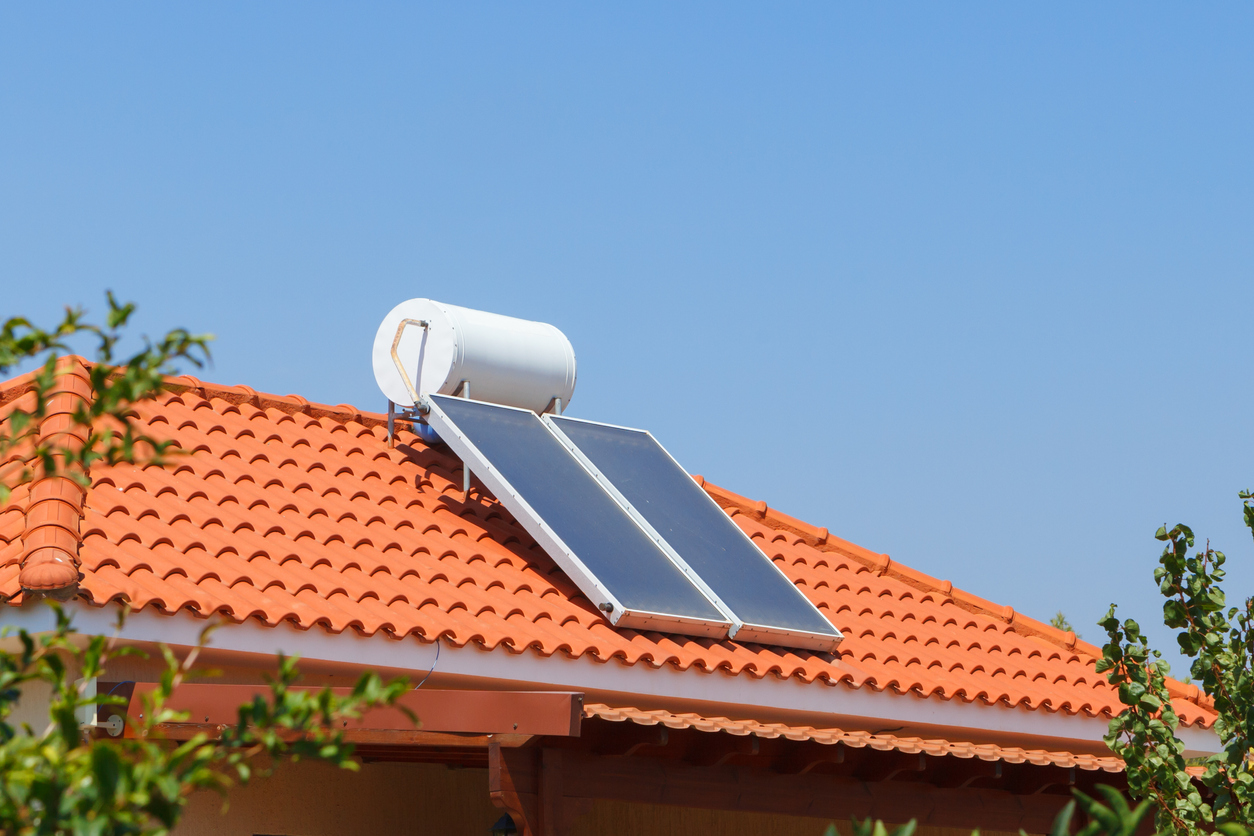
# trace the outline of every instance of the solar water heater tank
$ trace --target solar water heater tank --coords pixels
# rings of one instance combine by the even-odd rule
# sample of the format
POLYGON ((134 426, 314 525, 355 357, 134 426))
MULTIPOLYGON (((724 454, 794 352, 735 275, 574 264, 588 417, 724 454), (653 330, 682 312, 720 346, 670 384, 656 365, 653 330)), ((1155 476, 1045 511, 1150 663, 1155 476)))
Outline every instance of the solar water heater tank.
POLYGON ((563 333, 551 324, 524 320, 419 298, 398 304, 381 322, 373 346, 373 367, 378 385, 388 399, 402 408, 416 405, 414 400, 431 394, 462 395, 481 401, 529 409, 538 413, 568 404, 576 384, 576 363, 573 348, 563 333))

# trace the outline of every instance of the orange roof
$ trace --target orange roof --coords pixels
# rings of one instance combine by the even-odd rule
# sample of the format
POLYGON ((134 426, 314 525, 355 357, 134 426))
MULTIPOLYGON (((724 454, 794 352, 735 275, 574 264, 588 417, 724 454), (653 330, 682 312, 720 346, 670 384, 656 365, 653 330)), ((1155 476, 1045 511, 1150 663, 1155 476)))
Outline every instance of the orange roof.
MULTIPOLYGON (((288 621, 300 628, 472 645, 497 653, 530 654, 725 672, 752 680, 773 677, 987 705, 998 704, 1052 713, 1105 717, 1120 709, 1116 693, 1093 668, 1100 650, 1048 625, 969 594, 784 514, 695 478, 846 636, 836 655, 711 639, 613 629, 504 508, 486 495, 462 496, 461 463, 444 447, 428 447, 406 431, 390 450, 384 416, 236 387, 216 386, 185 376, 170 380, 168 394, 135 407, 145 433, 174 440, 188 454, 164 469, 126 465, 94 469, 89 491, 21 487, 0 511, 0 600, 21 603, 19 572, 23 559, 40 548, 57 548, 81 562, 80 596, 96 607, 123 600, 135 607, 275 625, 288 621)), ((1184 723, 1209 728, 1214 713, 1195 687, 1173 683, 1177 709, 1184 723)), ((27 379, 17 378, 0 387, 0 415, 30 399, 27 379)))

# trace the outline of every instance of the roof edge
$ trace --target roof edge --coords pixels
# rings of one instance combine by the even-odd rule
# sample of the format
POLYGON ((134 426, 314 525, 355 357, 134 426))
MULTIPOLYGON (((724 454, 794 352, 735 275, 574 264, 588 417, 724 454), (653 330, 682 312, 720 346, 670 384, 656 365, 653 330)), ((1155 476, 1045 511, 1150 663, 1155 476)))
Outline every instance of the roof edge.
MULTIPOLYGON (((711 483, 697 474, 693 479, 722 507, 732 515, 744 513, 773 527, 793 534, 818 551, 839 554, 857 561, 881 576, 885 575, 918 590, 947 597, 965 611, 986 616, 1007 624, 1013 632, 1096 660, 1103 657, 1102 649, 1078 638, 1074 631, 1066 631, 1017 612, 1011 606, 1002 606, 955 587, 950 581, 937 579, 927 574, 895 562, 886 554, 876 553, 830 534, 826 527, 817 527, 771 508, 763 501, 756 501, 711 483)), ((1214 702, 1195 685, 1168 678, 1166 685, 1170 697, 1188 701, 1206 710, 1215 711, 1214 702)))
POLYGON ((846 730, 841 728, 799 725, 717 716, 712 717, 689 712, 680 713, 664 709, 646 709, 629 706, 614 707, 595 702, 584 705, 584 715, 612 722, 629 722, 644 726, 660 725, 676 729, 695 729, 705 732, 722 732, 738 736, 751 735, 767 739, 785 738, 796 741, 815 741, 826 745, 841 744, 854 748, 867 747, 881 751, 893 750, 911 754, 922 752, 934 756, 953 755, 960 758, 973 758, 1046 766, 1077 767, 1086 771, 1124 772, 1124 760, 1112 755, 1097 755, 1044 749, 950 740, 946 738, 846 730))

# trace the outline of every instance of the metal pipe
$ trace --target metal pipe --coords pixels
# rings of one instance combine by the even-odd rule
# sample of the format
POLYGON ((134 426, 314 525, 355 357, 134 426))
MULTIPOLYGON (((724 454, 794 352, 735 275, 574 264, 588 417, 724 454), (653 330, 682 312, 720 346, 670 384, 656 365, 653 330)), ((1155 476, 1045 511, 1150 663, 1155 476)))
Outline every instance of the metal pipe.
POLYGON ((398 355, 398 348, 403 332, 408 325, 416 325, 427 331, 429 327, 427 320, 419 320, 406 318, 400 322, 391 346, 391 357, 408 391, 412 395, 413 402, 416 406, 420 399, 416 388, 409 378, 398 355))

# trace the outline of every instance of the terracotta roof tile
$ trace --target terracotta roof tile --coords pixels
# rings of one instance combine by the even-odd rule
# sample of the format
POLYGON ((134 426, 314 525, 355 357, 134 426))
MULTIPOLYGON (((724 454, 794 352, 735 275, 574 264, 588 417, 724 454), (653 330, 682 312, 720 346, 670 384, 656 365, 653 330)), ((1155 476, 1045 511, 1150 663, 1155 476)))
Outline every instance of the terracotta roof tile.
MULTIPOLYGON (((213 386, 185 377, 171 380, 169 393, 135 408, 147 434, 172 439, 188 453, 164 469, 126 465, 94 470, 79 524, 82 595, 96 606, 122 599, 135 606, 310 628, 472 644, 498 652, 552 654, 626 664, 726 672, 750 678, 772 677, 1104 718, 1120 708, 1116 695, 1092 666, 1101 651, 1059 630, 963 591, 768 507, 695 478, 846 636, 837 656, 743 643, 613 629, 502 506, 476 491, 467 502, 461 492, 461 464, 446 448, 428 448, 405 430, 396 448, 387 447, 385 417, 232 387, 213 386)), ((31 545, 23 541, 32 513, 32 491, 22 486, 0 513, 0 597, 20 601, 17 568, 31 545)), ((1187 724, 1209 726, 1214 715, 1195 687, 1172 683, 1178 711, 1187 724)), ((0 387, 0 412, 25 397, 21 378, 0 387)))
POLYGON ((723 717, 706 717, 692 713, 677 714, 661 710, 647 710, 631 707, 613 708, 603 704, 586 704, 583 716, 615 722, 630 722, 642 725, 662 725, 672 729, 692 729, 709 733, 724 733, 740 736, 752 735, 768 739, 784 738, 795 741, 812 741, 827 745, 841 744, 853 748, 871 748, 883 751, 894 750, 912 754, 921 752, 934 756, 953 756, 958 758, 1058 766, 1066 768, 1074 767, 1091 771, 1121 772, 1124 768, 1123 760, 1115 757, 1060 752, 916 737, 900 737, 889 734, 758 722, 753 720, 733 720, 723 717))

